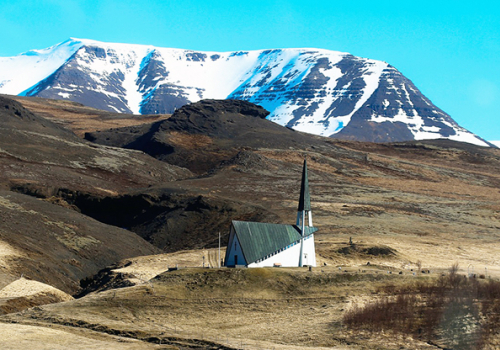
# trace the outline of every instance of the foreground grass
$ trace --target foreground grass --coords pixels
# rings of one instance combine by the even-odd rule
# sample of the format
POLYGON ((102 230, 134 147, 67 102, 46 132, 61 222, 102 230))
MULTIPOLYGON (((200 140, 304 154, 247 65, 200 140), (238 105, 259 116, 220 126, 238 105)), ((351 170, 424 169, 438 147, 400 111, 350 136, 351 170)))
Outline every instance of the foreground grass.
POLYGON ((345 272, 332 267, 310 271, 303 269, 186 269, 164 273, 144 285, 111 290, 89 295, 68 303, 48 305, 22 313, 4 316, 3 320, 24 323, 28 322, 37 324, 62 325, 78 329, 85 329, 117 335, 124 335, 143 340, 162 341, 162 344, 183 341, 190 342, 192 346, 210 346, 214 343, 231 348, 260 349, 301 349, 306 348, 373 349, 356 343, 347 346, 343 337, 331 328, 332 321, 338 323, 351 297, 355 295, 370 295, 385 284, 414 278, 375 270, 361 274, 358 269, 345 272))
MULTIPOLYGON (((437 349, 435 343, 446 338, 440 330, 443 314, 449 315, 445 320, 465 319, 471 333, 486 326, 483 314, 488 306, 494 315, 497 305, 496 286, 494 282, 468 280, 461 276, 441 278, 436 275, 415 276, 408 273, 400 275, 372 265, 368 270, 353 268, 339 270, 335 267, 316 268, 311 271, 296 268, 232 269, 185 269, 163 273, 143 285, 94 293, 70 302, 45 306, 1 317, 0 321, 51 327, 57 325, 80 331, 84 330, 127 337, 155 344, 165 344, 182 349, 271 349, 282 350, 311 349, 361 350, 388 349, 413 349, 426 350, 437 349), (448 292, 471 287, 476 293, 469 309, 462 306, 455 308, 429 305, 429 300, 455 305, 455 301, 469 294, 455 296, 448 292), (427 310, 445 310, 428 319, 422 315, 427 310), (390 331, 393 324, 404 324, 408 331, 390 331), (349 307, 361 299, 367 306, 349 307), (420 313, 413 321, 408 315, 413 312, 420 313), (419 310, 420 304, 429 306, 419 310), (483 299, 492 302, 480 304, 483 299), (378 314, 381 321, 375 321, 378 314)), ((483 338, 489 342, 495 338, 495 327, 490 336, 483 338)))

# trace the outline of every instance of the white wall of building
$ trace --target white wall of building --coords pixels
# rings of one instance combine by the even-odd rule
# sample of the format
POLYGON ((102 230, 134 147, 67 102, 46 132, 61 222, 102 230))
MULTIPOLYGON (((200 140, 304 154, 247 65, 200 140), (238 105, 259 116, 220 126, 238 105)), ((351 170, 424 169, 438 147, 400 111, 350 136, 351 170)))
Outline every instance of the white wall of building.
POLYGON ((311 266, 316 267, 316 261, 315 246, 314 235, 312 234, 308 237, 312 237, 307 239, 304 242, 304 250, 303 265, 306 266, 311 266))
MULTIPOLYGON (((276 264, 281 264, 282 267, 299 267, 300 245, 300 241, 298 243, 274 255, 272 255, 260 261, 249 264, 248 267, 252 268, 255 267, 272 267, 276 264)), ((313 234, 304 239, 303 252, 303 266, 316 266, 315 246, 314 241, 314 236, 313 234)))

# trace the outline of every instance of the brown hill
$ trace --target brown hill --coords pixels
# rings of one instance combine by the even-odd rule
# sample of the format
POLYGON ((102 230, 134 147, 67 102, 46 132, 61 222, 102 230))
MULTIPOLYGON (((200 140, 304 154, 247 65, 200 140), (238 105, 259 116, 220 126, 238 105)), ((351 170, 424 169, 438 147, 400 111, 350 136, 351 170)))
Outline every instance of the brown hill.
POLYGON ((49 284, 69 293, 78 292, 80 279, 94 274, 102 268, 123 258, 155 252, 155 248, 134 234, 124 230, 105 225, 79 213, 77 209, 65 200, 78 195, 115 195, 129 188, 145 187, 191 175, 188 170, 166 164, 140 152, 104 147, 85 142, 70 131, 27 110, 20 103, 0 96, 0 189, 0 259, 2 263, 0 274, 0 287, 4 286, 23 274, 35 280, 49 284), (43 201, 9 191, 13 190, 47 199, 43 201))
POLYGON ((138 116, 121 113, 114 113, 97 109, 83 105, 79 103, 65 100, 57 100, 34 97, 26 97, 10 95, 0 95, 18 102, 24 107, 33 113, 66 128, 71 130, 77 135, 81 137, 87 132, 93 132, 99 130, 137 125, 154 122, 169 118, 169 114, 144 115, 138 116))
POLYGON ((311 135, 296 132, 265 119, 269 113, 261 107, 245 101, 231 100, 204 100, 183 107, 177 110, 169 119, 149 125, 100 131, 86 134, 85 138, 89 140, 100 144, 141 150, 161 160, 187 168, 196 173, 205 173, 218 166, 222 161, 231 159, 242 149, 275 148, 279 149, 300 148, 304 149, 313 144, 323 144, 324 140, 316 139, 311 135))
POLYGON ((124 258, 154 253, 158 250, 130 231, 103 224, 73 210, 56 205, 28 196, 8 191, 0 191, 0 259, 5 282, 11 282, 13 276, 19 277, 22 275, 31 279, 48 284, 69 293, 75 293, 80 289, 79 280, 94 274, 104 267, 124 258))
POLYGON ((188 170, 157 161, 139 152, 100 146, 83 141, 71 132, 23 108, 19 103, 0 96, 0 182, 4 188, 22 188, 26 192, 50 197, 60 191, 77 191, 107 195, 122 191, 127 188, 144 187, 192 175, 188 170))

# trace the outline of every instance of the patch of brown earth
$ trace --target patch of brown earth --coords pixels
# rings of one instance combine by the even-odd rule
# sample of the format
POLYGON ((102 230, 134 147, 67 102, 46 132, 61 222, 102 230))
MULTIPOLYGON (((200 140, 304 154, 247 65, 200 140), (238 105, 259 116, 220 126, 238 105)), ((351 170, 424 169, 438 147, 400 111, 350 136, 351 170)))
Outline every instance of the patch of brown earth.
POLYGON ((177 132, 171 132, 169 135, 169 139, 174 145, 193 150, 209 146, 213 144, 213 140, 209 137, 204 135, 193 135, 185 133, 177 132))
POLYGON ((113 128, 126 127, 147 124, 167 119, 171 116, 167 114, 157 115, 132 115, 116 113, 112 113, 85 106, 79 103, 63 100, 55 100, 29 97, 13 96, 9 95, 8 97, 20 102, 28 110, 71 130, 79 137, 83 137, 85 133, 113 128))

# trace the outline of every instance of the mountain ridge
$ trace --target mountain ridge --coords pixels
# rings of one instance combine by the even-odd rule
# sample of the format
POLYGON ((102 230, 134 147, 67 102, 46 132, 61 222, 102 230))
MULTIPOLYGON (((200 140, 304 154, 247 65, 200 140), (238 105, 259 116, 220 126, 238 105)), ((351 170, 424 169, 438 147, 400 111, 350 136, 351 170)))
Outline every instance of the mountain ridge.
POLYGON ((97 108, 121 113, 150 114, 172 113, 184 105, 204 99, 239 99, 258 104, 271 112, 269 119, 279 124, 301 131, 319 135, 345 139, 384 142, 445 138, 487 146, 492 145, 461 127, 448 115, 423 95, 413 83, 388 63, 354 56, 348 53, 310 48, 217 52, 162 48, 147 45, 106 43, 84 39, 71 39, 48 49, 34 51, 11 58, 0 58, 0 93, 7 93, 70 100, 97 108), (24 64, 32 65, 28 72, 37 71, 36 77, 47 75, 31 85, 34 79, 24 81, 23 85, 14 79, 15 71, 24 64), (49 71, 67 57, 53 72, 49 71))

